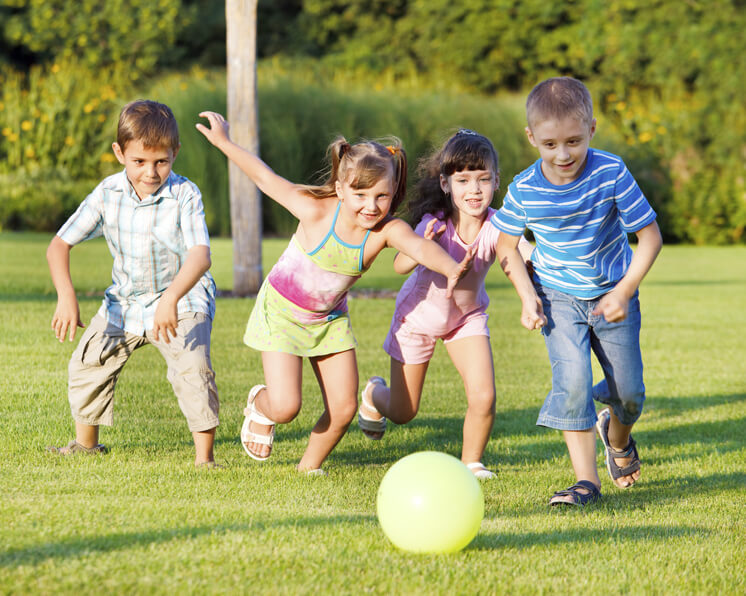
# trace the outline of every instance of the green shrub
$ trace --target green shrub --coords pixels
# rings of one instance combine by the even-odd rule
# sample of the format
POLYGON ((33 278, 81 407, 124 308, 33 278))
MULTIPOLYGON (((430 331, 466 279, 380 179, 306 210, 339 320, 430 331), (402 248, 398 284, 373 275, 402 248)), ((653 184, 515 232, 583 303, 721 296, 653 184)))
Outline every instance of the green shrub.
POLYGON ((93 70, 73 61, 62 61, 43 68, 34 66, 27 75, 7 68, 0 71, 0 228, 27 228, 50 231, 94 188, 89 182, 114 171, 116 160, 111 150, 118 115, 122 102, 120 98, 128 84, 120 69, 93 70))
POLYGON ((52 232, 57 230, 85 197, 98 185, 99 179, 71 179, 65 170, 55 169, 38 169, 31 172, 0 174, 0 229, 26 230, 52 232))

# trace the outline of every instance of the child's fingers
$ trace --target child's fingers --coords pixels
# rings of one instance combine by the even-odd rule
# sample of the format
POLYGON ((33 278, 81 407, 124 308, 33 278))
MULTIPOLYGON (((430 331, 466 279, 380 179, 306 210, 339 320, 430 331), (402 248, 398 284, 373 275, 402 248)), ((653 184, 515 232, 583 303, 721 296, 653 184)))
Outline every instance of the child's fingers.
POLYGON ((423 235, 425 239, 433 239, 434 235, 433 231, 434 225, 438 221, 434 219, 429 222, 428 223, 426 227, 423 235))

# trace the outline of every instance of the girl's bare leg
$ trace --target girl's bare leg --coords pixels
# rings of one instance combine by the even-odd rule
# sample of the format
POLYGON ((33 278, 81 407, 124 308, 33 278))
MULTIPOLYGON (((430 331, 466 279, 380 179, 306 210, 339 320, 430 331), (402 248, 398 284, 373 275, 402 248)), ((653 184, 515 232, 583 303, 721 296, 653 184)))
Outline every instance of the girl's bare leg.
POLYGON ((343 436, 352 421, 357 410, 358 371, 355 350, 351 350, 310 359, 311 365, 318 380, 324 404, 324 411, 312 430, 307 448, 298 466, 298 470, 315 470, 319 468, 343 436))
POLYGON ((463 442, 461 459, 464 463, 481 462, 482 456, 490 437, 495 417, 495 392, 493 360, 489 336, 472 336, 446 343, 447 350, 456 368, 463 380, 467 401, 467 407, 463 428, 463 442))
MULTIPOLYGON (((254 403, 257 410, 263 415, 277 423, 286 423, 292 421, 297 415, 300 410, 302 402, 301 386, 302 382, 302 357, 281 352, 262 352, 262 359, 266 388, 260 391, 254 403)), ((264 457, 270 454, 271 446, 250 442, 246 444, 250 451, 259 457, 264 457)), ((251 431, 262 436, 271 433, 271 426, 264 425, 252 422, 250 426, 251 431)))
MULTIPOLYGON (((381 415, 398 424, 404 424, 412 420, 418 412, 422 391, 429 362, 418 364, 404 364, 392 358, 390 370, 390 387, 378 384, 373 384, 369 394, 365 396, 375 407, 381 415)), ((366 415, 375 418, 370 413, 366 412, 366 415)))

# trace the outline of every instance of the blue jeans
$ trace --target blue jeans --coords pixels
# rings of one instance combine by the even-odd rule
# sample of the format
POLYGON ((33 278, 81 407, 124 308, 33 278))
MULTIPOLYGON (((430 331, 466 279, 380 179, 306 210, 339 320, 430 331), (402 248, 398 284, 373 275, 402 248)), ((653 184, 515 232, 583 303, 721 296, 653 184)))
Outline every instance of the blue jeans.
POLYGON ((641 316, 637 291, 630 301, 627 319, 610 324, 600 315, 591 314, 601 299, 583 300, 557 290, 536 285, 548 323, 542 329, 552 369, 552 387, 540 411, 537 424, 555 429, 577 431, 593 428, 597 417, 593 400, 609 405, 623 425, 631 425, 640 417, 645 397, 642 360, 639 339, 641 316), (606 378, 594 387, 591 362, 591 351, 595 354, 606 378))

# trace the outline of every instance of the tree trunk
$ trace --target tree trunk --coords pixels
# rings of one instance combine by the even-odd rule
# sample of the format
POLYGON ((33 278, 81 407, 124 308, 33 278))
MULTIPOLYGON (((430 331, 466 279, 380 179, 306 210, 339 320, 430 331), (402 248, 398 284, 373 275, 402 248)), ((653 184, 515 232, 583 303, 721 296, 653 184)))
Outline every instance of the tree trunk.
MULTIPOLYGON (((258 155, 259 147, 256 82, 256 28, 257 0, 226 0, 227 58, 227 109, 231 138, 239 145, 258 155)), ((239 296, 246 296, 257 292, 262 282, 262 214, 260 193, 251 180, 236 166, 230 161, 229 170, 230 201, 234 272, 233 294, 239 296)))

